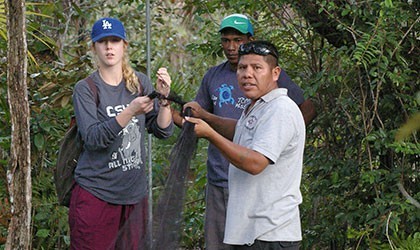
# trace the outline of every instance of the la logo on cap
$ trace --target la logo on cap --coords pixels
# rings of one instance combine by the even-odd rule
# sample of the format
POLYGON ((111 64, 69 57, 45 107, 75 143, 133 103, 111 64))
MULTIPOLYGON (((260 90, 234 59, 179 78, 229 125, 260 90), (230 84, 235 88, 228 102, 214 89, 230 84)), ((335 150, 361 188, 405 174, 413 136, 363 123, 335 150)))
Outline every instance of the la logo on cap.
POLYGON ((104 30, 108 29, 112 29, 112 25, 109 21, 105 20, 102 20, 102 26, 104 30))

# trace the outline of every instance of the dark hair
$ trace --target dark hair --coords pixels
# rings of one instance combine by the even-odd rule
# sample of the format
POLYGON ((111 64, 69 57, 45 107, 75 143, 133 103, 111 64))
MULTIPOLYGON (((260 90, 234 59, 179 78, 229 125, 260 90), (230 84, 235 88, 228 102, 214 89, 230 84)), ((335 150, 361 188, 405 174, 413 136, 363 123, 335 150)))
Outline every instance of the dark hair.
POLYGON ((278 66, 278 60, 279 58, 278 51, 274 44, 270 43, 271 42, 260 40, 256 40, 258 41, 253 41, 243 44, 241 44, 238 51, 239 57, 239 58, 243 55, 251 54, 255 54, 263 56, 268 63, 272 63, 274 66, 278 66))

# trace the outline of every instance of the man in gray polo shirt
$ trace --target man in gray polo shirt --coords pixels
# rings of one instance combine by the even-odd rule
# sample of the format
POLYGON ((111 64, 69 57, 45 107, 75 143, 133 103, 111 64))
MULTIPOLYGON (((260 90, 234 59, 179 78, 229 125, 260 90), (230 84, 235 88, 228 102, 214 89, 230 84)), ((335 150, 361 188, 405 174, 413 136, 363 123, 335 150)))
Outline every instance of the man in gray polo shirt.
MULTIPOLYGON (((198 136, 208 139, 230 161, 229 172, 229 194, 224 243, 229 245, 234 249, 298 249, 302 238, 299 211, 299 205, 302 201, 300 190, 305 139, 305 122, 298 106, 287 95, 287 89, 279 88, 276 83, 281 71, 278 65, 278 52, 273 44, 263 41, 255 41, 240 46, 237 74, 238 83, 245 96, 251 100, 238 121, 213 115, 206 118, 207 123, 200 119, 186 117, 187 121, 195 123, 195 130, 198 136), (234 133, 233 141, 229 140, 234 133)), ((196 103, 190 103, 185 106, 191 107, 193 112, 200 112, 200 106, 196 103)))

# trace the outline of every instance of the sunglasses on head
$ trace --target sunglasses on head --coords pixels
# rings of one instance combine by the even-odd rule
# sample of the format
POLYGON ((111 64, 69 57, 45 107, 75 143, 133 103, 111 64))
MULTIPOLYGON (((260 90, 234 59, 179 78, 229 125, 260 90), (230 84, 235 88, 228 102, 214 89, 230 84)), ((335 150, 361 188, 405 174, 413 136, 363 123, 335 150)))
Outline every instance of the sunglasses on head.
POLYGON ((271 55, 275 57, 278 61, 278 57, 277 52, 268 46, 264 44, 248 43, 246 44, 241 44, 238 51, 239 55, 242 55, 251 54, 251 53, 263 56, 271 55))

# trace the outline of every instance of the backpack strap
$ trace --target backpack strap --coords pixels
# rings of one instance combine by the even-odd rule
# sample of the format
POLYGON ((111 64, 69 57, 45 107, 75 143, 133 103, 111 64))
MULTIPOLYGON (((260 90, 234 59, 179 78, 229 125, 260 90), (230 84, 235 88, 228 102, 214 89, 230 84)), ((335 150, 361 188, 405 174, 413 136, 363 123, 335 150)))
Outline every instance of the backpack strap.
MULTIPOLYGON (((88 82, 89 87, 92 92, 94 96, 95 102, 97 107, 99 106, 99 102, 98 91, 96 86, 93 80, 90 76, 89 76, 84 79, 88 82)), ((69 128, 74 127, 72 126, 76 125, 76 120, 74 114, 71 118, 69 128)))
POLYGON ((93 80, 89 75, 85 80, 87 81, 90 88, 94 96, 95 100, 96 106, 99 106, 99 102, 98 91, 96 86, 93 80))

